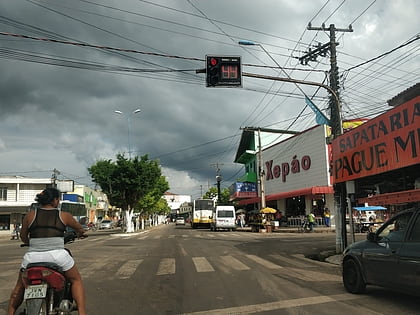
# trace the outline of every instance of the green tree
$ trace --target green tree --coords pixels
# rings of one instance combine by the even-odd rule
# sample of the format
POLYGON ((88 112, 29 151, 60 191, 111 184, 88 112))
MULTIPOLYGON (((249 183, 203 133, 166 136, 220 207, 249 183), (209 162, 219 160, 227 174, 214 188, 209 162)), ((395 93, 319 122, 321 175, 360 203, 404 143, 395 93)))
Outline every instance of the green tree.
POLYGON ((134 211, 138 205, 140 200, 150 193, 162 193, 170 188, 165 178, 161 174, 161 170, 158 161, 154 160, 149 160, 147 155, 142 156, 139 160, 137 156, 132 159, 125 158, 124 155, 118 154, 114 163, 112 160, 102 160, 98 161, 88 169, 93 181, 99 185, 104 193, 106 193, 111 204, 121 208, 126 213, 127 227, 128 233, 133 231, 132 219, 134 211))
POLYGON ((171 210, 165 199, 162 198, 163 194, 170 188, 164 176, 161 176, 157 182, 153 190, 149 192, 149 193, 139 200, 138 205, 139 212, 142 216, 147 215, 155 213, 164 214, 169 214, 170 210, 171 210))
MULTIPOLYGON (((206 199, 213 199, 217 201, 218 201, 218 191, 216 187, 210 187, 208 191, 204 194, 203 198, 206 199)), ((228 188, 224 188, 222 189, 221 190, 221 199, 219 203, 222 204, 230 204, 230 200, 229 202, 230 197, 230 193, 228 188)))

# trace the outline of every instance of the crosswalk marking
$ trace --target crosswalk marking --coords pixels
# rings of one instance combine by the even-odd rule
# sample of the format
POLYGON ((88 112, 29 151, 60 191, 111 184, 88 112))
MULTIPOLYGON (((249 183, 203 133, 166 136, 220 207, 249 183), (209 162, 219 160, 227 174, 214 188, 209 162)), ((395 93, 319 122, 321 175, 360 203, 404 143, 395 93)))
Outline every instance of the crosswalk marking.
POLYGON ((235 270, 249 270, 250 268, 235 258, 231 256, 221 256, 220 258, 222 262, 223 263, 228 266, 234 269, 235 270))
MULTIPOLYGON (((219 271, 227 273, 234 271, 246 271, 252 269, 252 262, 271 270, 285 270, 284 277, 289 277, 310 282, 320 281, 341 282, 341 277, 336 274, 325 273, 311 269, 319 262, 309 260, 304 260, 298 256, 284 256, 279 254, 275 254, 268 256, 281 263, 279 265, 268 260, 255 255, 239 255, 241 256, 226 255, 215 257, 210 261, 205 257, 191 257, 180 243, 179 245, 180 251, 183 257, 190 257, 198 274, 202 273, 219 271)), ((84 268, 79 268, 80 272, 83 277, 94 277, 100 272, 105 272, 114 279, 128 279, 133 275, 145 259, 133 259, 126 261, 120 261, 116 260, 110 261, 105 259, 100 262, 88 262, 81 264, 84 268)), ((158 276, 176 274, 176 258, 162 258, 159 262, 156 274, 158 276)))
POLYGON ((97 271, 102 269, 108 264, 106 261, 102 261, 102 262, 91 263, 89 266, 85 267, 80 270, 80 273, 82 277, 89 277, 96 273, 97 271))
POLYGON ((196 268, 196 271, 199 272, 211 272, 215 271, 205 257, 192 257, 193 262, 196 268))
POLYGON ((328 281, 331 282, 340 282, 342 281, 340 276, 332 274, 328 274, 321 272, 310 270, 306 270, 294 268, 287 268, 287 276, 305 281, 312 282, 328 281))
POLYGON ((276 260, 278 260, 282 262, 284 262, 291 265, 295 267, 303 268, 314 267, 314 265, 304 261, 299 261, 296 259, 291 258, 287 257, 277 254, 273 254, 269 256, 272 257, 276 260))
POLYGON ((246 257, 269 269, 281 269, 284 267, 275 264, 269 261, 259 257, 255 255, 246 255, 246 257))
POLYGON ((120 279, 128 279, 134 273, 137 268, 143 261, 142 259, 140 260, 130 260, 123 264, 119 269, 116 274, 116 276, 120 279))
POLYGON ((161 275, 174 274, 175 272, 175 259, 173 258, 163 258, 160 263, 159 266, 158 270, 156 274, 157 275, 161 275))

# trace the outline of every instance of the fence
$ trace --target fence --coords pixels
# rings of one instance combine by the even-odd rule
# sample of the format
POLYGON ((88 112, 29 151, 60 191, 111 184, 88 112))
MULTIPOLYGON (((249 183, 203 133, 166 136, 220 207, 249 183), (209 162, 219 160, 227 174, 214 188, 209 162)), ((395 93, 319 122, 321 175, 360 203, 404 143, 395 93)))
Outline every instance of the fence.
MULTIPOLYGON (((288 217, 287 220, 287 226, 290 227, 298 227, 302 225, 306 217, 304 216, 299 216, 297 217, 288 217)), ((324 219, 321 217, 316 217, 315 220, 315 224, 318 226, 324 226, 325 224, 324 219)))

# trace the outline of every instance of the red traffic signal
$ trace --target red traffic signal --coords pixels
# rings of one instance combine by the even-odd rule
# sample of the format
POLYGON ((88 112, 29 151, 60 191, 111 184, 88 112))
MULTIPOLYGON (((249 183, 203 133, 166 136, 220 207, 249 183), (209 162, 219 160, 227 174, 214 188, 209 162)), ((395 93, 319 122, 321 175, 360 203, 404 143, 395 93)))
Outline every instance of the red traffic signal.
POLYGON ((206 87, 242 87, 241 62, 240 57, 236 56, 206 56, 206 87))

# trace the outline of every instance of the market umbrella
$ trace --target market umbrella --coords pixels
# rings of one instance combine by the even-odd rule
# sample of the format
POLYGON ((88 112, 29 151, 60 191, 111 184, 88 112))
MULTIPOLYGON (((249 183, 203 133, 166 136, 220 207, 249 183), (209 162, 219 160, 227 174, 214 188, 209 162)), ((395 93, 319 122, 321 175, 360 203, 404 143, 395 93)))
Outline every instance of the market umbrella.
POLYGON ((273 214, 277 212, 277 210, 273 208, 267 207, 262 209, 261 208, 260 213, 267 214, 273 214))

